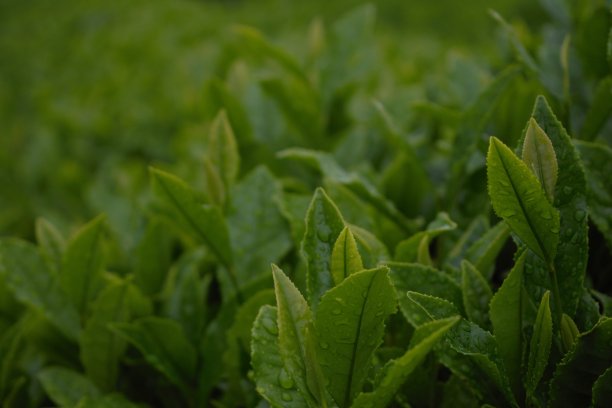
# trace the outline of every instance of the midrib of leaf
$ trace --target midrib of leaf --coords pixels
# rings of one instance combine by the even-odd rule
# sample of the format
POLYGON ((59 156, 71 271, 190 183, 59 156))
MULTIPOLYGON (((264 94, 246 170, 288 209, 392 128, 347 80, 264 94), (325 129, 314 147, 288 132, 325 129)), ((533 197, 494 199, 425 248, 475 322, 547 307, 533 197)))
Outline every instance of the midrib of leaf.
MULTIPOLYGON (((170 192, 162 178, 158 177, 159 184, 160 184, 166 193, 166 194, 172 201, 183 216, 188 222, 198 233, 205 242, 210 249, 214 252, 217 257, 228 269, 228 270, 233 271, 229 262, 221 253, 215 245, 211 242, 203 231, 199 228, 197 224, 182 208, 179 202, 175 199, 174 195, 170 192)), ((229 274, 233 277, 233 272, 229 274)))
POLYGON ((353 380, 353 374, 354 368, 361 331, 363 317, 365 308, 368 302, 369 298, 369 294, 375 278, 377 277, 374 274, 368 285, 367 292, 367 296, 365 300, 362 305, 357 327, 357 331, 355 335, 355 341, 353 347, 351 358, 350 367, 348 375, 347 387, 345 391, 345 395, 344 400, 342 406, 346 406, 347 403, 350 399, 353 380))
POLYGON ((506 163, 504 160, 503 156, 498 149, 496 145, 495 147, 496 151, 501 162, 502 162, 502 166, 507 178, 509 181, 515 196, 522 212, 526 220, 529 227, 537 241, 540 249, 546 258, 545 260, 547 264, 550 264, 550 256, 547 252, 539 235, 537 230, 535 229, 527 211, 520 195, 517 190, 512 178, 508 172, 506 163))
POLYGON ((532 143, 536 152, 537 158, 537 166, 538 166, 537 170, 538 178, 545 192, 546 197, 553 197, 554 192, 549 192, 547 189, 547 184, 545 180, 544 170, 542 166, 543 162, 541 151, 540 149, 541 145, 536 141, 536 137, 533 137, 532 143))

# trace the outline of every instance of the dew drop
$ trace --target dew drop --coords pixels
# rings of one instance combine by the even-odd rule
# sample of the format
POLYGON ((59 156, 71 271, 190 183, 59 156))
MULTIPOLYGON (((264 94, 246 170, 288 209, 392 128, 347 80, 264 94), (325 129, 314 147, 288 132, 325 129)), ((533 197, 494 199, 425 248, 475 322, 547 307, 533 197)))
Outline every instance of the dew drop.
POLYGON ((576 210, 574 214, 574 219, 577 221, 582 221, 584 218, 586 214, 584 210, 576 210))
POLYGON ((333 309, 331 313, 333 313, 331 314, 337 316, 340 315, 342 313, 340 309, 333 309))
POLYGON ((321 241, 328 242, 330 238, 331 234, 331 230, 329 227, 325 226, 320 226, 317 230, 317 236, 321 241))
POLYGON ((320 342, 319 344, 322 349, 327 350, 329 348, 329 344, 325 342, 320 342))
POLYGON ((379 311, 375 314, 375 317, 380 317, 384 315, 384 311, 381 310, 379 311))
POLYGON ((284 391, 281 395, 282 400, 287 402, 292 401, 293 398, 292 397, 289 393, 285 392, 284 391))
POLYGON ((552 219, 552 213, 551 215, 550 211, 544 211, 540 214, 543 219, 548 220, 552 219))
POLYGON ((290 389, 294 387, 294 381, 286 370, 285 368, 281 368, 278 379, 280 386, 285 389, 290 389))

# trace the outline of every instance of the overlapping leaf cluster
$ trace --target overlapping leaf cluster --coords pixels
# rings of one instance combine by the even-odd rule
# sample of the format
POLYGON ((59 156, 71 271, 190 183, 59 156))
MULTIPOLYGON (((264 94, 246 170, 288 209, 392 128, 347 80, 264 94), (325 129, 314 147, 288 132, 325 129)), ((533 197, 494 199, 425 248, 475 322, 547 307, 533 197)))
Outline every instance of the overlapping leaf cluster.
POLYGON ((612 253, 611 116, 612 40, 610 9, 592 2, 542 1, 549 19, 541 33, 526 34, 493 12, 505 48, 488 67, 452 53, 443 76, 426 67, 406 67, 402 55, 389 55, 374 32, 375 7, 362 5, 330 25, 315 20, 299 57, 247 26, 232 27, 219 43, 213 76, 204 85, 205 109, 192 112, 195 125, 176 136, 178 161, 120 158, 116 177, 127 197, 109 198, 107 178, 89 190, 87 201, 107 204, 106 211, 73 232, 66 228, 65 217, 38 217, 32 236, 0 238, 0 403, 3 407, 44 406, 78 407, 199 406, 348 407, 408 406, 421 407, 546 407, 605 406, 612 398, 612 296, 610 263, 612 253))

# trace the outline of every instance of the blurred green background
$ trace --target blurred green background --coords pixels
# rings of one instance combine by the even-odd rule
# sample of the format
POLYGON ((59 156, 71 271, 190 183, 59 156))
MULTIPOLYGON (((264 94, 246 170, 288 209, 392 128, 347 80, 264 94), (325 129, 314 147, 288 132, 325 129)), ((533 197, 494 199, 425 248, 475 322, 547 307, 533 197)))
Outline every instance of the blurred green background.
MULTIPOLYGON (((166 165, 197 186, 201 176, 200 157, 204 132, 217 109, 208 102, 219 79, 244 100, 257 93, 249 88, 251 79, 265 77, 265 68, 254 75, 242 58, 241 41, 235 37, 235 25, 251 25, 306 66, 316 51, 317 38, 332 22, 361 3, 347 0, 298 2, 285 0, 241 1, 142 1, 36 1, 0 0, 0 235, 32 236, 36 217, 46 217, 66 232, 100 212, 111 213, 111 222, 128 232, 135 222, 133 214, 147 196, 148 184, 146 170, 148 165, 166 165)), ((373 37, 353 39, 355 48, 376 47, 363 65, 353 67, 358 71, 363 69, 366 74, 353 73, 368 96, 382 100, 399 117, 408 113, 404 102, 410 100, 436 100, 447 106, 474 97, 507 52, 507 44, 499 39, 500 30, 486 10, 494 7, 520 32, 544 25, 549 14, 543 12, 549 2, 517 1, 386 0, 377 2, 373 37), (453 76, 462 76, 463 85, 453 85, 453 76)), ((255 139, 264 140, 271 152, 300 143, 286 135, 286 130, 260 113, 272 109, 255 96, 252 104, 262 111, 249 110, 255 139)), ((526 44, 534 39, 525 34, 526 44)))

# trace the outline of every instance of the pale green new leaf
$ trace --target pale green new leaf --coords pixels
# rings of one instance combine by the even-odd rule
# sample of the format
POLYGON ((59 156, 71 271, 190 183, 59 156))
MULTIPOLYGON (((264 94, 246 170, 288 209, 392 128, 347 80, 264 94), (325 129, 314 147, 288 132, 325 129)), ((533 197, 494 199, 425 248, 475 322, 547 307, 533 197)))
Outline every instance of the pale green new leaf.
POLYGON ((185 390, 196 380, 197 354, 195 348, 188 340, 181 326, 173 320, 159 317, 146 317, 130 323, 119 323, 111 324, 110 328, 116 332, 122 337, 139 349, 146 361, 166 376, 169 381, 185 390))
POLYGON ((555 151, 550 140, 546 134, 538 124, 534 118, 530 118, 523 144, 522 159, 530 170, 534 173, 542 186, 550 203, 554 203, 554 196, 557 179, 558 166, 555 151))
POLYGON ((339 284, 347 277, 353 273, 360 271, 364 269, 354 236, 348 227, 345 227, 338 237, 332 251, 331 262, 331 271, 335 286, 339 284))
POLYGON ((96 387, 88 378, 77 372, 67 368, 61 367, 46 367, 39 372, 37 376, 50 399, 58 406, 64 408, 73 408, 85 397, 97 397, 101 395, 100 391, 96 387))
POLYGON ((484 278, 480 271, 475 268, 468 260, 461 263, 462 277, 462 288, 463 302, 467 316, 470 320, 482 327, 487 328, 489 324, 488 311, 489 303, 492 296, 492 292, 488 283, 484 278))
POLYGON ((525 387, 528 395, 533 396, 548 363, 552 341, 553 329, 551 311, 549 301, 551 291, 547 291, 542 298, 538 311, 530 344, 527 365, 527 371, 525 379, 525 387))
POLYGON ((208 142, 207 156, 220 177, 227 192, 231 188, 237 178, 240 166, 240 159, 237 142, 232 128, 227 116, 225 110, 221 110, 215 118, 211 126, 208 142))
POLYGON ((328 291, 322 298, 316 313, 316 325, 319 335, 319 345, 318 352, 325 377, 329 380, 328 389, 338 405, 342 407, 348 407, 356 394, 360 392, 370 366, 373 353, 382 341, 385 318, 395 311, 396 303, 393 294, 393 289, 388 278, 388 268, 382 267, 375 269, 365 270, 350 275, 337 286, 328 291))
POLYGON ((513 152, 498 139, 491 137, 487 158, 488 189, 493 207, 498 215, 506 221, 514 233, 535 253, 547 262, 552 262, 555 256, 559 237, 559 213, 548 201, 540 184, 535 176, 520 159, 515 156, 513 152))
POLYGON ((313 394, 314 390, 310 389, 309 384, 319 382, 308 379, 308 375, 317 375, 308 368, 312 364, 307 361, 307 337, 314 334, 310 329, 313 325, 312 313, 305 299, 288 277, 277 266, 272 265, 278 315, 279 345, 280 354, 285 365, 285 370, 309 405, 315 406, 319 396, 313 394))
POLYGON ((62 267, 59 277, 60 284, 64 292, 83 317, 87 311, 87 306, 96 296, 102 284, 101 279, 104 265, 103 240, 105 216, 99 216, 80 229, 77 233, 68 243, 64 254, 62 267))
POLYGON ((307 286, 309 302, 315 311, 322 295, 334 285, 331 269, 331 260, 334 245, 345 226, 343 219, 337 207, 322 189, 318 188, 315 192, 306 216, 306 228, 302 246, 302 250, 307 263, 308 270, 307 275, 307 286))
POLYGON ((16 299, 41 313, 65 335, 69 338, 75 340, 79 337, 80 323, 79 315, 75 307, 61 290, 35 246, 24 241, 16 240, 2 240, 0 244, 0 272, 7 286, 14 294, 16 299))
POLYGON ((296 388, 295 382, 286 370, 282 359, 278 342, 277 308, 268 305, 261 307, 253 325, 251 337, 251 364, 253 368, 257 392, 273 407, 292 408, 299 408, 308 407, 306 400, 296 388))
POLYGON ((188 231, 198 240, 204 243, 217 257, 224 266, 229 267, 232 263, 232 253, 227 226, 220 210, 216 207, 200 203, 192 189, 183 181, 175 176, 157 169, 150 169, 154 188, 160 198, 172 211, 173 219, 179 226, 188 231))
POLYGON ((523 252, 516 262, 513 268, 491 300, 489 316, 493 327, 493 332, 497 341, 499 352, 503 361, 511 384, 515 394, 518 395, 522 382, 521 367, 523 348, 522 334, 523 316, 523 281, 524 265, 527 252, 523 252))
POLYGON ((597 379, 602 375, 612 366, 612 319, 603 317, 593 329, 578 336, 576 343, 557 366, 552 380, 550 384, 550 406, 562 408, 568 407, 589 406, 592 400, 592 388, 597 379))
POLYGON ((390 403, 397 392, 406 381, 409 376, 423 361, 429 352, 452 327, 461 319, 458 316, 445 319, 437 320, 418 327, 411 341, 411 345, 406 353, 397 359, 390 361, 384 369, 383 377, 372 392, 359 394, 352 407, 355 408, 378 406, 383 407, 390 403))
POLYGON ((64 238, 55 226, 47 220, 43 218, 37 218, 35 228, 36 236, 36 240, 44 257, 49 261, 52 269, 59 270, 61 267, 63 253, 66 245, 64 238))

